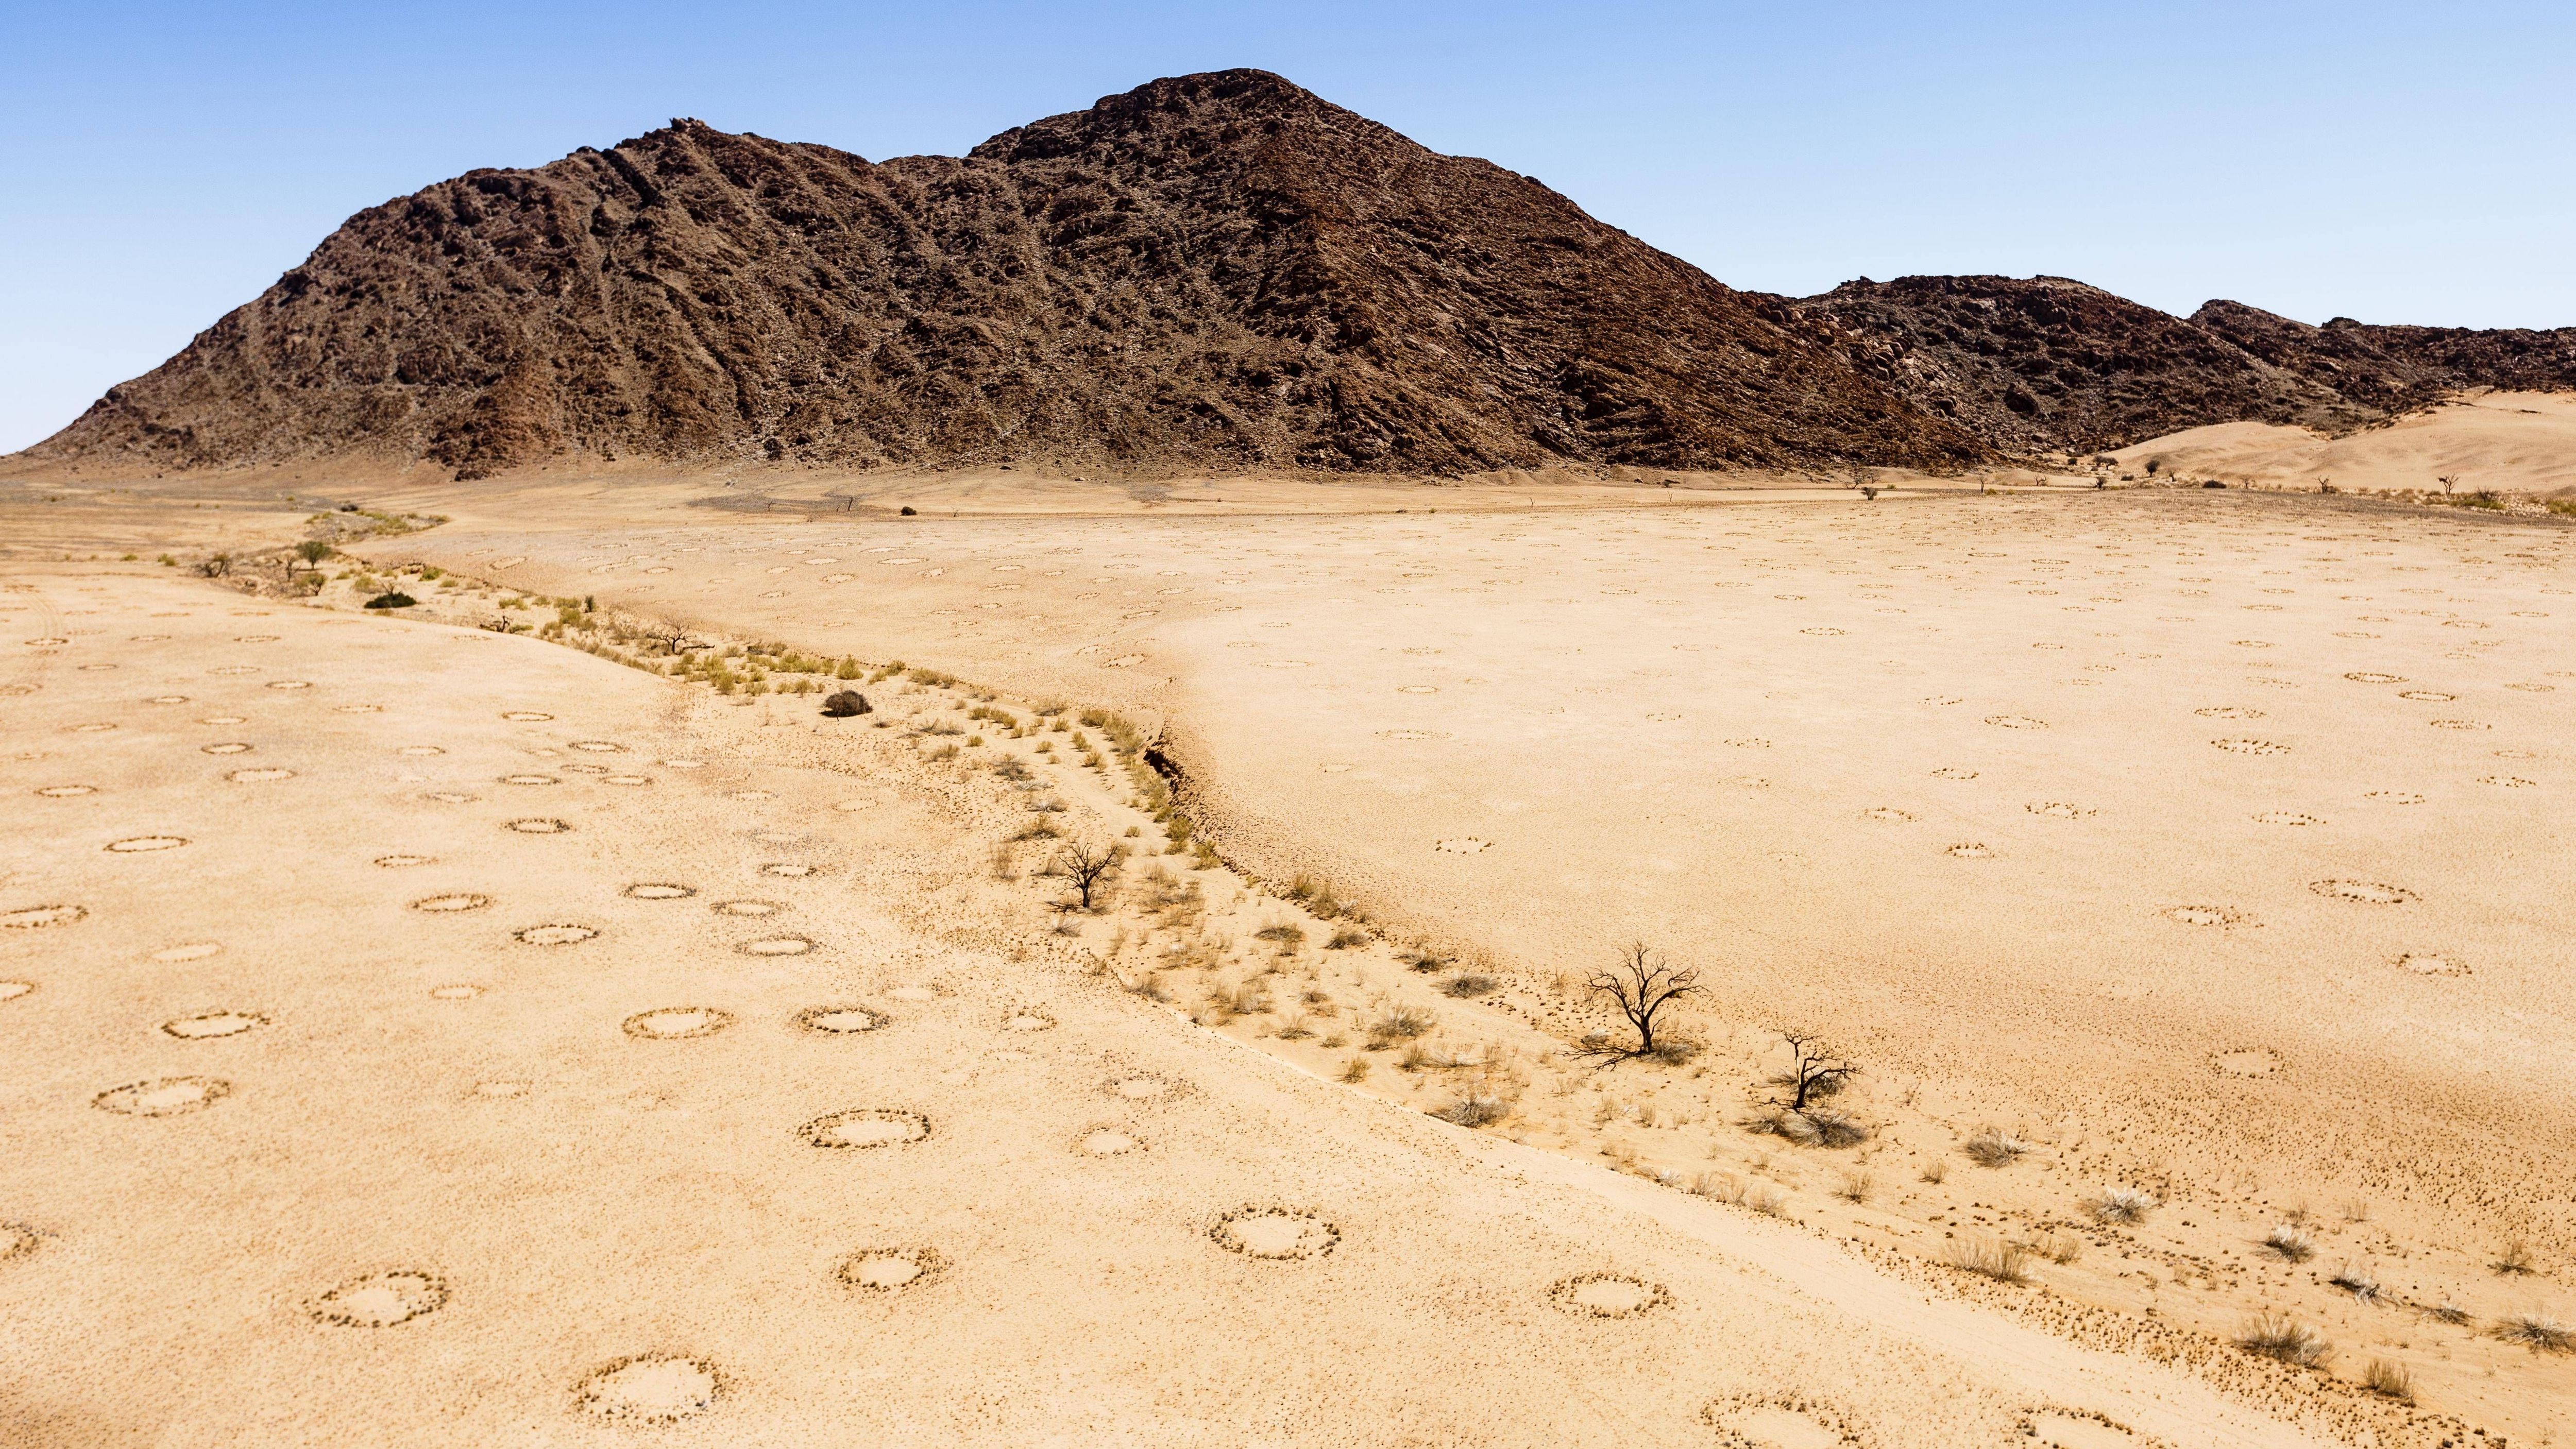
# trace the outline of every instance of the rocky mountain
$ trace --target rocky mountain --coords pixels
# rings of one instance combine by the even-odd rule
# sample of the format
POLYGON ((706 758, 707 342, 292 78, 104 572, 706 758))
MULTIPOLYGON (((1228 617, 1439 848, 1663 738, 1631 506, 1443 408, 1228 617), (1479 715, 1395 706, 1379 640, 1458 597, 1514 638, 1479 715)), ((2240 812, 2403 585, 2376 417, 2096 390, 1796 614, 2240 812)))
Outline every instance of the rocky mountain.
POLYGON ((1879 463, 1946 469, 1992 457, 1975 408, 1949 404, 1785 299, 1740 292, 1592 217, 1536 181, 1480 160, 1443 156, 1265 72, 1241 70, 1168 79, 994 137, 965 156, 870 161, 829 148, 724 133, 692 120, 532 170, 479 170, 356 215, 271 288, 25 455, 41 463, 206 469, 355 457, 445 465, 466 479, 560 457, 941 466, 1011 461, 1183 468, 1293 467, 1443 474, 1574 461, 1676 468, 1879 463))
POLYGON ((2114 448, 2197 425, 2259 420, 2343 433, 2470 386, 2576 389, 2576 327, 2546 332, 2365 325, 2345 318, 2314 327, 2233 302, 2212 300, 2186 320, 2064 277, 1923 276, 1882 283, 1862 279, 1797 304, 1801 313, 1842 328, 1853 364, 1931 413, 1957 422, 1998 451, 2024 456, 2114 448))

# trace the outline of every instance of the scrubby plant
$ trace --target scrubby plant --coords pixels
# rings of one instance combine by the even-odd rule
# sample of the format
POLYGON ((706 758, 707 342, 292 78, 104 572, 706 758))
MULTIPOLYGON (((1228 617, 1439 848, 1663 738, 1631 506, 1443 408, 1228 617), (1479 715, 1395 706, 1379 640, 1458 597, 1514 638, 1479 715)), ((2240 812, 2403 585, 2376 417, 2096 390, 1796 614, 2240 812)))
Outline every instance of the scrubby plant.
POLYGON ((2367 1303, 2379 1298, 2381 1289, 2374 1273, 2367 1264, 2346 1263, 2339 1266, 2329 1279, 2330 1284, 2353 1294, 2356 1300, 2367 1303))
POLYGON ((2525 1346, 2536 1352, 2565 1353, 2576 1349, 2576 1329, 2538 1309, 2505 1315, 2499 1322, 2496 1335, 2500 1340, 2525 1346))
POLYGON ((2272 1228, 2262 1241, 2262 1246, 2279 1258, 2292 1263, 2304 1262, 2314 1255, 2315 1247, 2314 1238, 2304 1230, 2289 1224, 2281 1224, 2272 1228))
POLYGON ((1951 1267, 2002 1282, 2016 1284, 2026 1282, 2028 1278, 2027 1252, 2020 1246, 1998 1238, 1977 1236, 1956 1241, 1947 1250, 1944 1261, 1951 1267))
POLYGON ((2011 1165, 2028 1151, 2028 1145, 2004 1132, 1989 1128, 1971 1137, 1962 1145, 1962 1151, 1973 1163, 1990 1168, 2001 1168, 2011 1165))
POLYGON ((2099 1221, 2133 1225, 2144 1220, 2156 1204, 2148 1194, 2125 1186, 2114 1186, 2103 1191, 2090 1204, 2091 1214, 2099 1221))
POLYGON ((1326 949, 1331 950, 1347 949, 1366 945, 1370 939, 1365 932, 1349 926, 1336 927, 1326 944, 1326 949))
POLYGON ((1453 998, 1470 999, 1489 994, 1495 990, 1499 983, 1491 976, 1475 973, 1464 973, 1453 978, 1442 986, 1442 991, 1453 998))
POLYGON ((1508 1115, 1509 1107, 1498 1099, 1490 1096, 1471 1095, 1462 1097, 1435 1111, 1433 1115, 1462 1127, 1479 1128, 1490 1125, 1508 1115))
POLYGON ((2235 1340, 2238 1347, 2252 1353, 2294 1366, 2312 1368, 2322 1365, 2332 1354, 2332 1345, 2319 1332, 2284 1315, 2266 1312, 2248 1320, 2240 1330, 2235 1340))
POLYGON ((2364 1387, 2375 1394, 2411 1405, 2415 1396, 2411 1372, 2393 1361, 2374 1357, 2369 1362, 2363 1380, 2364 1387))

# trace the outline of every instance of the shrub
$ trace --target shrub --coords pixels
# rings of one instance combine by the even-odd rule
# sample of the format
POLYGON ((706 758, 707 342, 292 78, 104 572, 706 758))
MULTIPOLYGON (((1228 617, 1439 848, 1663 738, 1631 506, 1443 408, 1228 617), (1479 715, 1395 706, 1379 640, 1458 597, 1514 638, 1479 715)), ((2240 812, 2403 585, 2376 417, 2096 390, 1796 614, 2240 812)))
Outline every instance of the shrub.
POLYGON ((2385 1397, 2410 1404, 2414 1401, 2414 1389, 2410 1372, 2402 1366, 2386 1359, 2375 1358, 2369 1361, 2363 1382, 2368 1391, 2385 1397))
POLYGON ((1397 1006, 1369 1027, 1370 1035, 1383 1041, 1395 1039, 1412 1040, 1428 1034, 1437 1023, 1430 1012, 1415 1007, 1397 1006))
POLYGON ((1990 1168, 1999 1168, 2011 1165, 2027 1152, 2028 1145, 2011 1136, 1992 1129, 1987 1129, 1968 1139, 1961 1150, 1975 1163, 1990 1168))
POLYGON ((1356 1083, 1365 1079, 1369 1074, 1372 1065, 1363 1057, 1354 1056, 1349 1058, 1339 1075, 1339 1080, 1345 1083, 1356 1083))
POLYGON ((2537 1310, 2506 1315, 2499 1323, 2496 1337, 2507 1342, 2521 1344, 2537 1352, 2565 1353, 2576 1349, 2576 1329, 2537 1310))
POLYGON ((363 607, 372 610, 381 610, 407 608, 415 606, 417 601, 407 594, 395 591, 378 594, 367 601, 363 607))
POLYGON ((1836 1195, 1855 1204, 1865 1204, 1876 1188, 1873 1177, 1865 1172, 1852 1172, 1845 1174, 1836 1195))
POLYGON ((2020 1246, 1997 1238, 1976 1237, 1957 1241, 1948 1250, 1945 1260, 1949 1266, 2001 1282, 2019 1284, 2028 1280, 2027 1253, 2020 1246))
POLYGON ((2311 1368, 2318 1367, 2331 1356, 2332 1345, 2318 1332, 2283 1315, 2263 1313, 2247 1321, 2235 1339, 2238 1346, 2246 1351, 2294 1366, 2311 1368))
POLYGON ((2519 1238, 2505 1244, 2489 1265, 2495 1272, 2510 1276, 2530 1275, 2535 1269, 2534 1260, 2527 1243, 2519 1238))
POLYGON ((2376 1300, 2380 1294, 2380 1286, 2369 1266, 2346 1263, 2338 1267, 2328 1282, 2351 1293, 2358 1301, 2367 1302, 2376 1300))
POLYGON ((1326 949, 1333 950, 1344 949, 1367 945, 1369 937, 1363 932, 1348 926, 1336 928, 1326 943, 1326 949))
POLYGON ((1284 949, 1292 950, 1303 943, 1306 934, 1300 927, 1289 923, 1278 923, 1261 928, 1254 933, 1258 939, 1280 943, 1284 949))
POLYGON ((2296 1263, 2305 1261, 2314 1255, 2314 1239, 2310 1234, 2292 1225, 2282 1224, 2271 1229, 2262 1241, 2262 1246, 2283 1260, 2296 1263))
POLYGON ((1441 987, 1443 993, 1454 998, 1469 999, 1489 994, 1497 988, 1498 983, 1494 977, 1473 973, 1466 973, 1453 978, 1441 987))
POLYGON ((827 717, 846 718, 861 716, 872 712, 872 707, 865 697, 854 690, 842 690, 826 695, 821 712, 827 717))
POLYGON ((2114 1186, 2102 1192, 2090 1205, 2091 1214, 2100 1221, 2127 1224, 2141 1223, 2156 1204, 2149 1195, 2134 1189, 2114 1186))
POLYGON ((1458 1099, 1431 1114, 1461 1127, 1480 1128, 1500 1120, 1508 1114, 1509 1107, 1496 1098, 1484 1096, 1469 1096, 1458 1099))

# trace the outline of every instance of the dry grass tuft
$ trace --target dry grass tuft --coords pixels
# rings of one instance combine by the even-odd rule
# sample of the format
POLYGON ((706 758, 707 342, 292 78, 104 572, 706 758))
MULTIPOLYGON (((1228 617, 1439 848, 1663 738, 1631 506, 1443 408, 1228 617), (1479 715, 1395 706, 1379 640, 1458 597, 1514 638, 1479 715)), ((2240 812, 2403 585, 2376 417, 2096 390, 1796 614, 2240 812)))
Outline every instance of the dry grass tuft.
POLYGON ((2011 1165, 2028 1151, 2028 1146, 2014 1137, 1993 1129, 1987 1129, 1969 1138, 1961 1149, 1971 1161, 1989 1168, 2000 1168, 2011 1165))
POLYGON ((2385 1359, 2373 1358, 2369 1363, 2363 1379, 2364 1386, 2371 1392, 2404 1403, 2413 1403, 2415 1395, 2411 1373, 2401 1365, 2385 1359))
POLYGON ((1946 1159, 1934 1158, 1921 1171, 1920 1180, 1926 1183, 1937 1185, 1945 1181, 1947 1169, 1946 1159))
POLYGON ((1453 998, 1468 999, 1491 993, 1499 984, 1494 977, 1473 973, 1466 973, 1453 978, 1442 986, 1442 991, 1453 998))
POLYGON ((2262 1242, 2263 1247, 2285 1261, 2296 1263, 2305 1261, 2314 1255, 2315 1245, 2313 1237, 2303 1229, 2287 1224, 2274 1227, 2268 1232, 2262 1242))
POLYGON ((2564 1353, 2576 1350, 2576 1329, 2541 1311, 2532 1310, 2506 1315, 2500 1322, 2495 1334, 2500 1340, 2525 1346, 2536 1352, 2564 1353))
POLYGON ((2283 1315, 2264 1312, 2247 1321, 2236 1338, 2237 1346, 2246 1351, 2299 1367, 2316 1368, 2331 1356, 2333 1346, 2318 1332, 2283 1315))
POLYGON ((2019 1284, 2028 1281, 2027 1253, 2021 1246, 1996 1238, 1978 1237, 1958 1241, 1949 1248, 1944 1260, 1950 1267, 2006 1283, 2019 1284))
POLYGON ((1875 1179, 1867 1172, 1851 1172, 1844 1174, 1836 1195, 1854 1204, 1865 1204, 1875 1191, 1875 1179))
POLYGON ((2135 1189, 2116 1186, 2105 1190, 2090 1203, 2090 1212, 2099 1221, 2124 1224, 2135 1224, 2143 1221, 2157 1204, 2151 1196, 2135 1189))
POLYGON ((1430 1011, 1408 1006, 1396 1006, 1368 1027, 1369 1034, 1382 1045, 1395 1039, 1410 1040, 1421 1037, 1435 1028, 1436 1020, 1430 1011))
POLYGON ((2510 1276, 2523 1276, 2535 1272, 2534 1257, 2526 1241, 2516 1238, 2506 1243, 2489 1265, 2497 1273, 2510 1276))
POLYGON ((1331 950, 1347 949, 1366 945, 1370 939, 1365 932, 1350 926, 1342 926, 1336 928, 1326 943, 1326 949, 1331 950))
POLYGON ((2368 1264, 2345 1263, 2339 1266, 2329 1280, 2332 1285, 2352 1293, 2357 1300, 2365 1303, 2377 1300, 2381 1294, 2381 1287, 2368 1264))
POLYGON ((2072 1232, 2052 1231, 2042 1236, 2029 1246, 2054 1264, 2071 1265, 2080 1259, 2086 1247, 2085 1239, 2072 1232))
POLYGON ((1370 1073, 1371 1064, 1365 1057, 1355 1056, 1348 1059, 1338 1078, 1343 1083, 1357 1083, 1365 1079, 1370 1073))
POLYGON ((1496 1098, 1485 1096, 1470 1096, 1461 1098, 1431 1114, 1461 1127, 1480 1128, 1500 1120, 1509 1114, 1509 1106, 1496 1098))

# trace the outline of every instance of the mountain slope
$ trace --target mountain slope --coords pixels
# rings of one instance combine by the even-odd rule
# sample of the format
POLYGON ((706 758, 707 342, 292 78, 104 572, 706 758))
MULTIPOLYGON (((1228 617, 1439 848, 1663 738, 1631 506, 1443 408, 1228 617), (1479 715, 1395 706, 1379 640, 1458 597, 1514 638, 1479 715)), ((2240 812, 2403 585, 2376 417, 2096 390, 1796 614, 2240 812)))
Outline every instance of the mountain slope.
POLYGON ((1993 448, 2016 454, 2104 450, 2210 423, 2257 421, 2343 434, 2465 387, 2576 388, 2576 329, 2542 332, 2364 325, 2344 318, 2316 328, 2233 302, 2211 301, 2186 320, 2064 277, 1918 276, 1889 282, 1855 281, 1797 304, 1800 312, 1843 329, 1855 364, 1932 414, 1955 420, 1993 448))
POLYGON ((26 455, 50 463, 212 468, 353 456, 444 464, 468 478, 569 453, 713 463, 761 457, 842 466, 1040 461, 1190 467, 1300 467, 1446 473, 1570 461, 1676 467, 1817 465, 1853 461, 1946 468, 1989 457, 1987 445, 1858 371, 1827 331, 1777 298, 1741 293, 1591 217, 1535 181, 1477 160, 1441 156, 1261 71, 1168 79, 995 137, 966 156, 886 161, 682 123, 533 170, 476 171, 355 216, 277 284, 26 455))

